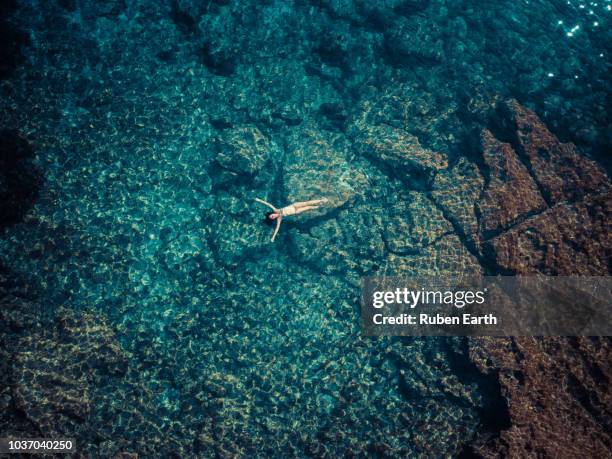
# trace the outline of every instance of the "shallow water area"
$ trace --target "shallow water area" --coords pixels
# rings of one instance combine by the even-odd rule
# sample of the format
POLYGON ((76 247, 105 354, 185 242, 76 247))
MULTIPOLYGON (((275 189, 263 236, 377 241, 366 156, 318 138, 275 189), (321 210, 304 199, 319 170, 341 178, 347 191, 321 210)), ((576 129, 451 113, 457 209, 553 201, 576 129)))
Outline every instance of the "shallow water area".
POLYGON ((64 393, 83 394, 65 414, 50 401, 51 417, 32 409, 20 430, 37 423, 54 433, 76 437, 88 457, 111 457, 120 452, 135 452, 145 457, 238 456, 333 457, 348 455, 375 457, 459 454, 480 433, 498 430, 507 419, 492 420, 487 413, 500 408, 499 388, 470 362, 465 339, 362 338, 359 329, 359 280, 364 275, 485 273, 493 269, 468 230, 479 188, 488 180, 477 154, 480 130, 487 127, 504 142, 508 131, 497 104, 512 97, 533 110, 561 140, 574 142, 584 154, 609 168, 610 121, 608 112, 610 61, 610 2, 389 0, 382 2, 294 1, 237 2, 57 1, 16 1, 2 12, 9 39, 2 54, 14 57, 14 68, 1 68, 2 152, 21 151, 19 160, 10 160, 1 184, 28 203, 3 216, 0 243, 0 282, 17 311, 28 310, 22 323, 6 321, 23 359, 15 363, 14 377, 29 388, 26 405, 64 393), (266 208, 253 201, 256 196, 281 206, 293 201, 329 197, 327 207, 283 222, 277 242, 270 243, 272 228, 262 223, 266 208), (69 367, 70 388, 39 380, 69 367), (452 214, 446 200, 456 197, 466 206, 465 217, 452 214), (40 367, 27 360, 28 348, 44 355, 40 367))

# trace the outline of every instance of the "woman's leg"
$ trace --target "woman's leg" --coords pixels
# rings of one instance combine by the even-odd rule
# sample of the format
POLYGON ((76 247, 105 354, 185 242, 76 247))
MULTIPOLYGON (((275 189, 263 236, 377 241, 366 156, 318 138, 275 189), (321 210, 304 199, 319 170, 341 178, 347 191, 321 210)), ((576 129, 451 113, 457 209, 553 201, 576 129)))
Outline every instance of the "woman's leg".
POLYGON ((319 206, 314 206, 306 205, 308 206, 298 207, 296 205, 296 214, 301 214, 299 213, 305 212, 310 210, 314 210, 319 208, 319 206))
POLYGON ((293 204, 296 209, 302 208, 303 207, 317 205, 323 202, 326 202, 327 200, 325 197, 324 199, 310 200, 311 201, 298 202, 293 204))

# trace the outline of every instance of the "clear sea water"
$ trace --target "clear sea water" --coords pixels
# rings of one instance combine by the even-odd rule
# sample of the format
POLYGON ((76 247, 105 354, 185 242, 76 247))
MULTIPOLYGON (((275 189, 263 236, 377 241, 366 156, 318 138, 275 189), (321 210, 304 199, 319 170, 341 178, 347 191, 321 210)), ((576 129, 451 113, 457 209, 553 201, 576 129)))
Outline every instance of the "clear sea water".
MULTIPOLYGON (((53 0, 8 2, 3 8, 4 60, 0 81, 3 143, 25 138, 30 156, 20 170, 27 205, 5 215, 0 241, 0 263, 40 316, 52 321, 59 308, 98 313, 114 330, 130 365, 125 375, 104 377, 91 386, 93 405, 86 423, 96 436, 79 439, 91 456, 104 456, 100 445, 108 438, 118 439, 121 449, 150 457, 194 456, 371 457, 459 454, 477 435, 498 429, 506 422, 497 386, 472 366, 464 339, 362 339, 359 329, 359 276, 391 272, 389 245, 380 243, 389 209, 398 209, 414 234, 422 223, 401 206, 421 192, 352 151, 350 130, 365 105, 379 107, 378 120, 404 128, 426 147, 447 154, 451 161, 475 157, 474 138, 488 119, 491 102, 511 97, 536 110, 553 132, 610 168, 610 1, 402 0, 379 1, 235 1, 53 0), (286 222, 273 245, 255 196, 283 205, 300 191, 287 188, 308 171, 308 149, 295 146, 320 139, 343 153, 341 165, 368 178, 359 200, 315 219, 286 222), (265 165, 254 174, 222 168, 217 162, 218 140, 243 126, 256 127, 267 140, 265 165)), ((433 273, 448 269, 436 252, 407 247, 401 255, 408 258, 427 253, 433 273)))

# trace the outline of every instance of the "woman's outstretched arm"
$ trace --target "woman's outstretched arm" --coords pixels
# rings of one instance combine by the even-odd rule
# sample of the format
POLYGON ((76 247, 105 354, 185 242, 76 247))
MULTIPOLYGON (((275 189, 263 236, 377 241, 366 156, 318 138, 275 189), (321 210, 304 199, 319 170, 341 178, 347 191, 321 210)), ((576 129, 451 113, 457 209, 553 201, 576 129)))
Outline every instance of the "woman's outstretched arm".
POLYGON ((280 216, 276 219, 276 227, 272 237, 271 242, 274 242, 275 238, 277 235, 281 226, 282 216, 278 215, 280 216))
POLYGON ((265 201, 258 198, 255 198, 255 202, 256 201, 269 207, 273 210, 273 211, 278 212, 278 209, 271 204, 265 201))

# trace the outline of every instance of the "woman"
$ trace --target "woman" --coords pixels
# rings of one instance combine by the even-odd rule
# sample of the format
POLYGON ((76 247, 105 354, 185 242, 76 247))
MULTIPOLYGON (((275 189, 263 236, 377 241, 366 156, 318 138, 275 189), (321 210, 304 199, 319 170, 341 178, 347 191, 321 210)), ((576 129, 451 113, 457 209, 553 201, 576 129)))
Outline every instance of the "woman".
POLYGON ((266 213, 266 222, 271 222, 276 221, 276 227, 271 240, 273 243, 280 228, 281 223, 284 216, 296 215, 309 210, 317 209, 319 204, 327 201, 327 198, 294 203, 279 209, 267 202, 258 198, 255 198, 256 201, 269 207, 273 210, 266 213))

